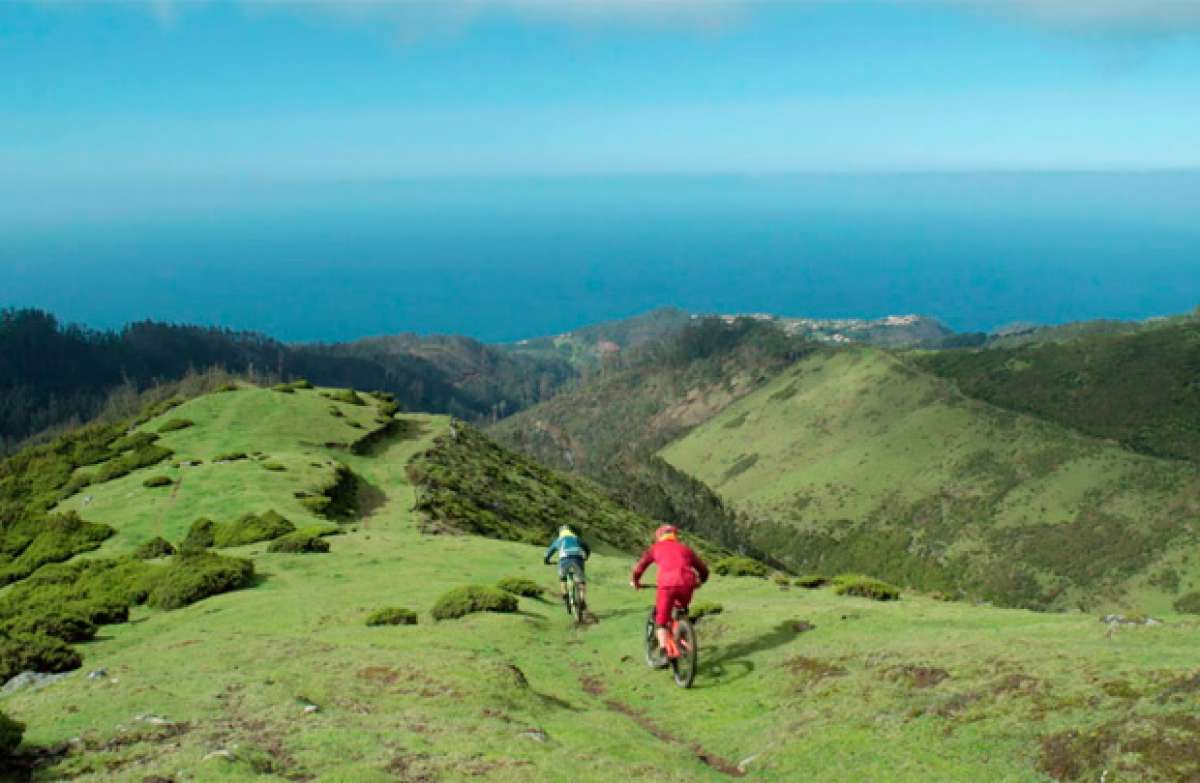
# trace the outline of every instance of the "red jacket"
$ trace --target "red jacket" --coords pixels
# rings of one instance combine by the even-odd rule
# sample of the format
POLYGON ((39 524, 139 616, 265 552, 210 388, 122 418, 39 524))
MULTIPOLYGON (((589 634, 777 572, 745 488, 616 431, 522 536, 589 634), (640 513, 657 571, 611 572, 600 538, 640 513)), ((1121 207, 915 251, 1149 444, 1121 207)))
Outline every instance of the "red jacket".
POLYGON ((646 550, 634 568, 632 575, 633 582, 639 585, 641 576, 652 563, 657 564, 659 570, 657 583, 659 587, 695 587, 697 572, 701 583, 707 582, 709 574, 708 567, 689 547, 676 540, 667 539, 654 544, 646 550))

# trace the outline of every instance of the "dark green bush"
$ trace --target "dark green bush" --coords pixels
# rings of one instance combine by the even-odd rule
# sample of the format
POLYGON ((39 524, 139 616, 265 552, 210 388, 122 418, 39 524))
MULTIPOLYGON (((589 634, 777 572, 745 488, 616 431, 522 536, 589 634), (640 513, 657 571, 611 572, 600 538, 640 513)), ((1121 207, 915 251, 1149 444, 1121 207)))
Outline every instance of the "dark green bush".
POLYGON ((718 561, 713 569, 717 574, 725 576, 766 578, 769 572, 767 566, 753 559, 742 556, 731 556, 718 561))
POLYGON ((518 608, 517 598, 497 588, 488 586, 471 585, 454 589, 443 595, 433 607, 432 614, 437 621, 457 618, 476 612, 496 612, 507 613, 516 612, 518 608))
POLYGON ((68 643, 60 639, 44 635, 15 635, 10 637, 0 638, 0 682, 5 682, 23 671, 34 671, 44 673, 59 673, 79 668, 83 659, 68 643))
POLYGON ((295 390, 310 390, 314 388, 312 383, 305 379, 297 379, 290 384, 295 390))
POLYGON ((1173 608, 1180 613, 1193 614, 1200 614, 1200 592, 1192 592, 1179 597, 1173 604, 1173 608))
POLYGON ((187 535, 181 545, 182 550, 202 550, 214 545, 215 540, 216 524, 209 518, 199 518, 192 523, 187 535))
POLYGON ((366 626, 401 625, 417 625, 418 618, 417 614, 409 609, 397 607, 387 607, 372 612, 366 619, 366 626))
POLYGON ((795 586, 810 589, 814 589, 822 587, 828 584, 830 580, 824 576, 811 574, 796 578, 793 582, 795 586))
POLYGON ((164 610, 176 609, 196 602, 210 596, 250 586, 254 578, 254 567, 250 560, 227 557, 204 551, 178 553, 154 578, 146 603, 153 607, 164 610))
POLYGON ((194 421, 184 418, 172 418, 160 425, 157 430, 158 433, 166 433, 185 429, 194 426, 194 421))
POLYGON ((322 396, 335 401, 347 404, 362 406, 366 404, 354 389, 334 389, 326 392, 322 392, 322 396))
POLYGON ((135 431, 117 440, 112 443, 112 450, 120 452, 143 448, 156 442, 159 438, 158 434, 142 431, 135 431))
POLYGON ((273 461, 267 461, 262 463, 262 467, 268 471, 277 472, 281 472, 286 471, 286 467, 281 463, 273 461))
POLYGON ((13 754, 21 742, 25 725, 10 718, 0 711, 0 761, 13 754))
POLYGON ((329 409, 329 413, 333 416, 337 418, 341 418, 345 416, 344 412, 340 409, 335 406, 331 406, 329 409))
POLYGON ((325 496, 306 496, 299 499, 301 504, 309 510, 317 514, 322 514, 327 510, 331 503, 331 499, 325 496))
POLYGON ((174 483, 171 478, 161 475, 150 477, 143 481, 143 486, 147 488, 153 488, 169 486, 174 483))
POLYGON ((212 546, 219 548, 232 547, 273 540, 296 530, 293 524, 272 509, 260 514, 247 513, 232 522, 215 525, 212 546))
POLYGON ((506 577, 497 583, 498 588, 508 593, 519 596, 535 598, 540 596, 545 592, 543 588, 535 582, 527 578, 515 577, 506 577))
POLYGON ((267 550, 273 553, 324 553, 330 551, 330 545, 322 536, 324 530, 320 528, 305 528, 281 536, 273 540, 267 550))
POLYGON ((247 453, 242 452, 230 452, 226 453, 220 454, 212 458, 212 462, 230 462, 248 459, 247 453))
POLYGON ((786 589, 791 586, 791 578, 786 574, 781 572, 775 574, 773 577, 773 581, 779 586, 786 589))
POLYGON ((900 596, 899 588, 874 578, 856 574, 845 574, 837 577, 834 581, 834 590, 837 595, 846 595, 862 597, 882 601, 898 600, 900 596))
POLYGON ((282 383, 272 387, 273 391, 290 394, 295 392, 294 388, 290 384, 282 383))
POLYGON ((689 609, 689 615, 692 621, 695 622, 706 616, 721 614, 723 611, 723 605, 715 602, 700 602, 691 605, 689 609))
MULTIPOLYGON (((72 510, 30 522, 32 529, 24 539, 19 553, 0 569, 0 585, 25 578, 43 565, 62 562, 79 553, 98 548, 102 542, 113 535, 115 531, 106 525, 86 522, 72 510)), ((6 531, 11 537, 13 530, 6 531)))
POLYGON ((139 545, 132 555, 139 560, 146 560, 155 559, 172 555, 175 553, 175 547, 162 537, 155 537, 139 545))
POLYGON ((225 384, 215 389, 215 393, 220 393, 233 392, 237 391, 239 387, 234 384, 225 384))
POLYGON ((3 626, 3 632, 8 636, 33 636, 44 635, 72 643, 86 641, 95 637, 96 626, 89 618, 77 610, 59 610, 46 612, 38 611, 25 613, 9 619, 3 626))

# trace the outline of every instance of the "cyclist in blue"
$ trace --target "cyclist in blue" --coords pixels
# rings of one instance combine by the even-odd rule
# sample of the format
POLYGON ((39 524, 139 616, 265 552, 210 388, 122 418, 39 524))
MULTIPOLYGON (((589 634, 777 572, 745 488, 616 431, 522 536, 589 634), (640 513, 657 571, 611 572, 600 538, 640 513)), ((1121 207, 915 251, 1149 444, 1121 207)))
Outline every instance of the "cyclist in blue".
POLYGON ((559 530, 557 538, 547 548, 543 561, 548 565, 556 552, 558 556, 558 570, 561 594, 564 605, 569 609, 567 590, 567 572, 572 569, 577 586, 581 608, 586 608, 586 581, 584 563, 590 555, 590 549, 586 542, 567 525, 562 525, 559 530))

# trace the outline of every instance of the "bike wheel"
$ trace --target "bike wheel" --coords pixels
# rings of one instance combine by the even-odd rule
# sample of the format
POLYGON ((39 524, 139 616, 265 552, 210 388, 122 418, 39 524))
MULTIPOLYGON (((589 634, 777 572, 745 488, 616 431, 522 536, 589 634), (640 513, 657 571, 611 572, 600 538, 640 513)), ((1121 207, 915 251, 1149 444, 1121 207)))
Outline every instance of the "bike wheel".
POLYGON ((669 663, 665 652, 658 647, 655 630, 654 613, 652 608, 646 622, 644 637, 645 653, 645 659, 648 666, 653 669, 664 669, 669 663))
POLYGON ((684 688, 690 688, 693 683, 698 665, 698 643, 693 625, 685 615, 679 619, 673 630, 673 637, 679 653, 678 657, 671 659, 671 665, 675 681, 678 686, 684 688))
POLYGON ((577 624, 582 624, 584 619, 583 614, 584 608, 579 595, 578 586, 578 582, 572 577, 569 584, 570 598, 570 609, 572 616, 577 624))

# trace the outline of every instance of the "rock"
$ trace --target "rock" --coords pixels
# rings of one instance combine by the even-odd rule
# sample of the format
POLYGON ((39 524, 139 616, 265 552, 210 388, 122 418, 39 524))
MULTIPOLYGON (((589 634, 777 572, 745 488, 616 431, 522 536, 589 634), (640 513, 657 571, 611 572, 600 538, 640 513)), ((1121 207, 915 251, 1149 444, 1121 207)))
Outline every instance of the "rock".
POLYGON ((224 749, 220 749, 206 754, 202 759, 202 761, 207 761, 215 759, 221 759, 227 761, 232 761, 236 758, 233 753, 224 749))
POLYGON ((318 705, 312 704, 308 704, 303 707, 303 714, 307 715, 315 713, 319 711, 318 705))
POLYGON ((102 667, 87 674, 85 679, 92 681, 102 680, 108 677, 107 670, 102 667))
POLYGON ((549 736, 543 731, 539 729, 532 729, 520 733, 519 736, 533 740, 540 743, 545 743, 549 736))
POLYGON ((6 695, 27 689, 38 689, 54 683, 70 675, 70 673, 52 674, 41 673, 32 671, 25 671, 11 678, 0 690, 0 694, 6 695))
POLYGON ((162 716, 153 714, 141 714, 134 717, 136 721, 146 723, 155 726, 163 726, 172 727, 177 725, 176 722, 170 720, 162 716))

